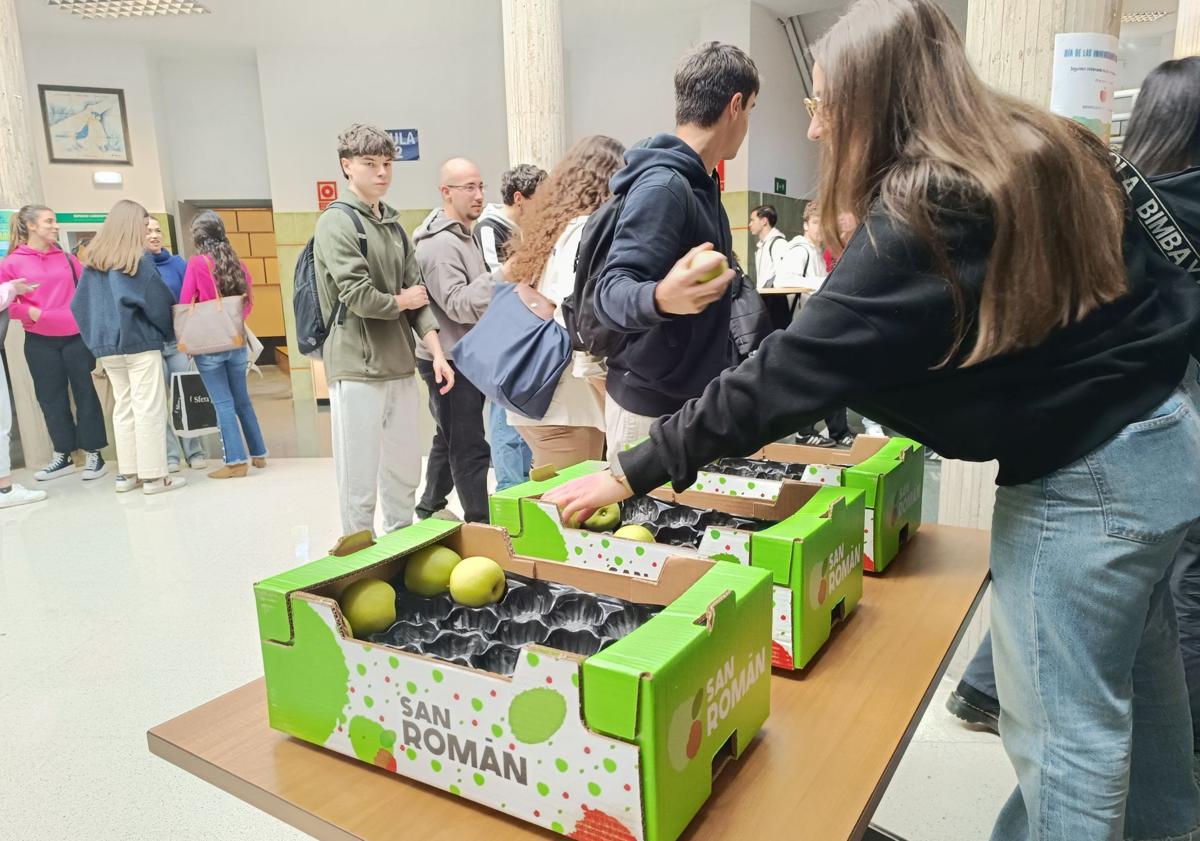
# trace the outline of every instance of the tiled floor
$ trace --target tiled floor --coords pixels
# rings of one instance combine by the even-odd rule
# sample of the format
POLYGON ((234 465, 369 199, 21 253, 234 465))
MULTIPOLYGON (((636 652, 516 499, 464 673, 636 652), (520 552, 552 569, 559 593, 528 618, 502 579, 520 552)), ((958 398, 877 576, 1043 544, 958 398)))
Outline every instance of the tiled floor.
MULTIPOLYGON (((0 754, 0 839, 26 841, 74 839, 265 839, 301 837, 283 824, 148 754, 144 730, 261 674, 251 583, 326 551, 338 534, 332 463, 326 458, 284 458, 328 436, 328 412, 300 413, 314 428, 298 434, 284 376, 270 372, 254 386, 256 404, 274 457, 267 469, 242 480, 218 482, 191 471, 192 486, 166 496, 115 495, 110 478, 86 486, 76 475, 49 483, 50 501, 0 513, 0 718, 7 730, 0 754)), ((877 815, 877 823, 912 841, 983 839, 1014 780, 996 738, 959 727, 942 708, 946 685, 931 706, 877 815)), ((925 510, 936 512, 936 465, 932 465, 925 510)), ((33 484, 26 470, 17 479, 33 484)))

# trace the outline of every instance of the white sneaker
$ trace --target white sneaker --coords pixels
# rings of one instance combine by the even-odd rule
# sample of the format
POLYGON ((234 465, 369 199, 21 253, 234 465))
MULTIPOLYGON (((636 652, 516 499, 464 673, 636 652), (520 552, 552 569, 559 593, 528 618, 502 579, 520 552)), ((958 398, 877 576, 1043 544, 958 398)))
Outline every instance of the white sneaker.
POLYGON ((97 479, 103 476, 107 473, 107 466, 101 454, 97 451, 91 451, 86 454, 86 461, 82 476, 83 481, 88 481, 97 479))
POLYGON ((76 468, 70 454, 54 451, 49 463, 43 468, 34 474, 36 481, 47 481, 74 473, 76 468))
POLYGON ((180 463, 177 461, 168 461, 168 472, 171 474, 179 473, 181 469, 180 463))
POLYGON ((189 465, 191 469, 201 470, 207 468, 207 461, 205 457, 200 454, 189 459, 189 465))
POLYGON ((117 493, 125 493, 136 489, 142 481, 136 476, 129 476, 122 474, 117 474, 115 482, 115 489, 117 493))
POLYGON ((0 509, 38 502, 47 499, 46 491, 25 489, 22 485, 14 483, 8 492, 0 494, 0 509))
POLYGON ((164 493, 175 490, 184 486, 187 484, 187 479, 180 477, 164 477, 164 478, 148 482, 144 482, 142 486, 144 495, 152 495, 164 493))

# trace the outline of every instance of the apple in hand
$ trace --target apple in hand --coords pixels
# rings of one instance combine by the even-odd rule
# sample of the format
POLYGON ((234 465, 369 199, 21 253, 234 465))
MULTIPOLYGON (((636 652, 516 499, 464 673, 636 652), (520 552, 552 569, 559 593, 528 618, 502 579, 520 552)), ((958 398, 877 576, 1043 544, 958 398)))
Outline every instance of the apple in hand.
POLYGON ((689 263, 689 269, 704 270, 703 274, 697 279, 697 283, 707 283, 722 275, 729 268, 727 260, 723 254, 713 251, 701 251, 694 256, 689 263))
POLYGON ((599 508, 583 524, 585 528, 594 532, 609 531, 619 526, 620 516, 620 506, 615 504, 609 504, 599 508))
POLYGON ((655 542, 655 537, 653 533, 643 525, 635 524, 631 524, 620 527, 614 534, 615 537, 642 542, 655 542))
POLYGON ((353 583, 343 592, 340 602, 342 612, 350 626, 352 635, 357 634, 367 635, 385 630, 396 621, 396 592, 388 582, 375 578, 363 578, 353 583))
POLYGON ((412 592, 422 596, 435 596, 445 592, 448 588, 452 570, 462 561, 461 556, 446 546, 433 545, 422 548, 410 556, 406 564, 404 579, 405 587, 412 592))
POLYGON ((502 567, 492 559, 481 556, 472 556, 464 559, 454 567, 450 575, 449 584, 450 593, 457 603, 470 607, 480 607, 497 602, 503 597, 506 587, 505 573, 502 567))

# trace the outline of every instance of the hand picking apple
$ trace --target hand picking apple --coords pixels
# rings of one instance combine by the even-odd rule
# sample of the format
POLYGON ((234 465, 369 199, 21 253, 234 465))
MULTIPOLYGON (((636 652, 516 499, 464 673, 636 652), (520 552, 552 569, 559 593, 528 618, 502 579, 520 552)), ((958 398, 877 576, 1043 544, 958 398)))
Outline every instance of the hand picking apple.
MULTIPOLYGON (((714 258, 705 257, 696 262, 697 257, 705 252, 712 252, 712 243, 705 243, 692 249, 679 260, 665 277, 657 283, 654 293, 655 303, 661 313, 675 315, 698 314, 725 295, 735 273, 725 264, 724 270, 713 276, 714 258)), ((724 255, 718 255, 723 263, 724 255)))
POLYGON ((565 523, 585 521, 603 506, 615 504, 631 497, 632 493, 622 482, 609 471, 604 471, 573 480, 550 491, 542 496, 542 500, 558 505, 565 523))

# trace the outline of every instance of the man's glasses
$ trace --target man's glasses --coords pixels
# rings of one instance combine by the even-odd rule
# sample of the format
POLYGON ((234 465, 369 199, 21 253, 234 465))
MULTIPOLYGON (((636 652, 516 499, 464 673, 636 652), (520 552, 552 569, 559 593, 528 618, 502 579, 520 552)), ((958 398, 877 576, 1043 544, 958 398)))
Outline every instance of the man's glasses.
POLYGON ((468 194, 475 193, 485 194, 485 184, 481 183, 466 183, 468 184, 454 185, 446 185, 447 189, 456 190, 465 190, 468 194))
POLYGON ((803 101, 810 118, 815 118, 822 105, 822 101, 821 97, 815 97, 811 98, 805 98, 803 101))

